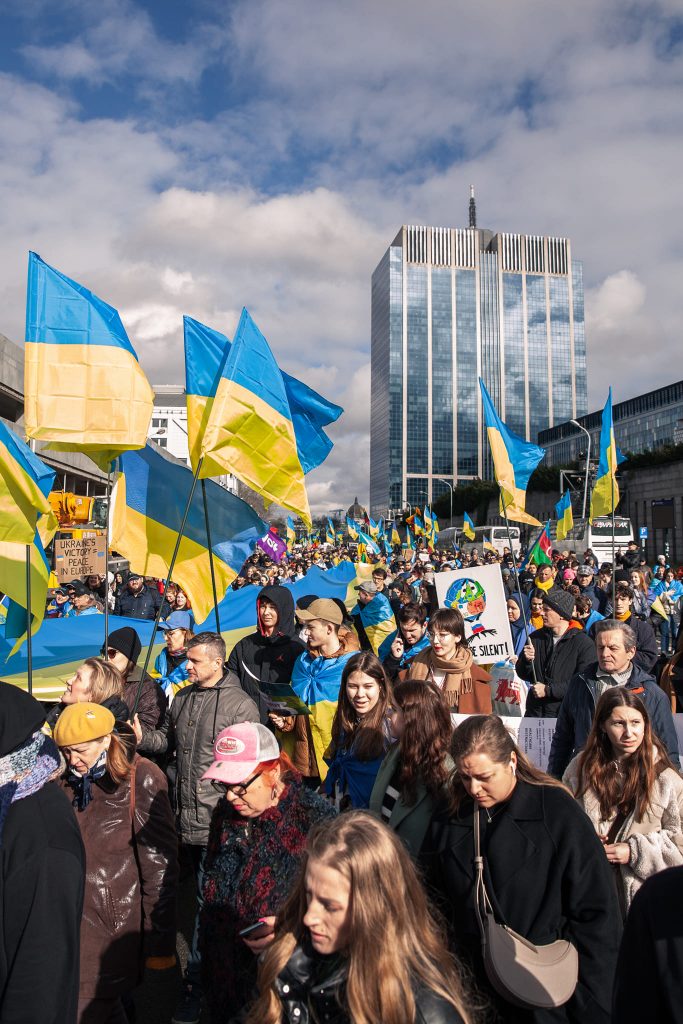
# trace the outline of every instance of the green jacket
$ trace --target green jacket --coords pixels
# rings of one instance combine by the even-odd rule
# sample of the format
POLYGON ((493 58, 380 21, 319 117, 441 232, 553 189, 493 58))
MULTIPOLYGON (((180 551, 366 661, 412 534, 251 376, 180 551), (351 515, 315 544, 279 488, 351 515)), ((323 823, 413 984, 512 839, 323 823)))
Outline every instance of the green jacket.
MULTIPOLYGON (((435 798, 429 794, 422 782, 418 780, 416 801, 411 805, 406 805, 400 795, 396 800, 388 825, 404 843, 413 859, 417 860, 431 821, 436 802, 435 798)), ((381 765, 370 797, 369 810, 380 817, 383 799, 387 788, 399 765, 399 744, 397 743, 388 752, 381 765)), ((448 755, 446 761, 449 770, 454 769, 454 763, 448 755)))

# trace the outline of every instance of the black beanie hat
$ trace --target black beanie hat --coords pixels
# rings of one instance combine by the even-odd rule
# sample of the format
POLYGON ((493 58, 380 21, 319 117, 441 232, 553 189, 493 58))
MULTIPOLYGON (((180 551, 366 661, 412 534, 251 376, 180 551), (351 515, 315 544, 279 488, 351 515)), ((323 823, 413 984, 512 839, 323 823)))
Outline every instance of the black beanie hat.
MULTIPOLYGON (((142 647, 140 639, 135 629, 131 627, 122 627, 109 634, 108 639, 108 646, 125 655, 129 660, 135 664, 137 663, 142 647)), ((104 646, 101 650, 102 656, 104 653, 104 646)))
POLYGON ((26 692, 9 683, 0 682, 0 757, 4 757, 22 745, 37 731, 41 729, 45 722, 45 713, 39 702, 26 692))
POLYGON ((549 591, 542 593, 542 602, 567 620, 572 620, 575 603, 575 597, 567 591, 557 587, 553 587, 549 591))

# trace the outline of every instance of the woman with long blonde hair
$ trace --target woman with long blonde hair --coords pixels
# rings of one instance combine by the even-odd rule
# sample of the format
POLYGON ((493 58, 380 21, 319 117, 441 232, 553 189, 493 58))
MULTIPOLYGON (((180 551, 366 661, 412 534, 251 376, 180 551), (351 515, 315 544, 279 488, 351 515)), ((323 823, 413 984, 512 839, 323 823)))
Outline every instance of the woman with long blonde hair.
POLYGON ((407 851, 392 831, 366 812, 354 811, 318 825, 309 835, 300 878, 278 917, 275 940, 263 957, 259 969, 259 996, 246 1017, 247 1024, 299 1024, 304 1021, 333 1021, 338 1024, 469 1024, 470 1020, 457 967, 429 910, 426 895, 407 851))

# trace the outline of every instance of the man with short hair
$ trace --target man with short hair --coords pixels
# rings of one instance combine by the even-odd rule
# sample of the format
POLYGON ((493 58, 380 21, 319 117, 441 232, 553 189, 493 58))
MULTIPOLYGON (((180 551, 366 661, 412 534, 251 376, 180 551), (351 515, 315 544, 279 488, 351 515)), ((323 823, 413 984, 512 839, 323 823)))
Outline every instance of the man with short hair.
POLYGON ((609 601, 609 595, 602 590, 595 587, 595 577, 592 568, 588 565, 581 565, 577 569, 576 583, 579 587, 583 596, 590 598, 593 608, 602 615, 604 615, 609 601))
POLYGON ((427 610, 425 605, 412 602, 402 606, 397 615, 397 630, 384 641, 379 651, 379 656, 382 661, 385 671, 393 682, 401 672, 409 670, 410 664, 416 655, 429 646, 430 642, 427 632, 427 610))
POLYGON ((160 728, 143 732, 137 714, 133 722, 140 752, 153 754, 176 753, 175 803, 178 829, 181 840, 189 848, 197 881, 197 911, 193 938, 185 975, 183 995, 172 1018, 173 1024, 197 1024, 201 1011, 201 961, 198 944, 204 868, 211 818, 222 793, 202 776, 214 761, 214 743, 218 734, 228 726, 247 721, 260 722, 259 709, 251 698, 244 692, 236 675, 225 668, 226 644, 219 633, 201 632, 189 641, 187 651, 189 684, 176 694, 160 728))
POLYGON ((95 597, 88 587, 79 580, 75 580, 70 585, 70 595, 71 610, 65 617, 70 618, 76 616, 84 616, 102 614, 102 610, 98 605, 95 597))
POLYGON ((584 747, 592 726, 597 700, 610 686, 622 686, 640 698, 647 708, 653 730, 664 744, 673 762, 679 766, 678 744, 669 700, 650 675, 634 663, 636 651, 636 637, 632 629, 622 621, 605 619, 595 624, 597 661, 576 674, 570 682, 559 712, 550 752, 548 772, 560 779, 571 759, 584 747))
POLYGON ((140 573, 131 572, 128 577, 126 589, 117 596, 113 614, 130 618, 152 620, 156 618, 161 602, 161 595, 154 589, 147 586, 144 578, 140 573))
POLYGON ((372 575, 372 581, 375 585, 379 593, 384 592, 387 584, 387 570, 381 566, 377 566, 373 568, 372 575))
POLYGON ((527 698, 525 717, 556 717, 570 681, 573 676, 595 660, 595 647, 591 639, 574 619, 574 596, 558 587, 542 593, 542 609, 543 627, 531 633, 516 663, 517 674, 532 685, 527 698))

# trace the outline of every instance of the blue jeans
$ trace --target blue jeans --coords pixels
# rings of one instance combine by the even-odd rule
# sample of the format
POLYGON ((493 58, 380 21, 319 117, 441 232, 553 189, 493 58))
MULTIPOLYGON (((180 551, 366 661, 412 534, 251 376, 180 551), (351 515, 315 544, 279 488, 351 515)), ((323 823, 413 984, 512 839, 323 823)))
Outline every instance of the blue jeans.
MULTIPOLYGON (((672 617, 662 619, 660 626, 660 631, 661 641, 660 645, 661 649, 661 653, 668 655, 670 651, 671 623, 672 617)), ((675 629, 675 624, 673 628, 675 629)))
POLYGON ((195 874, 197 907, 194 925, 192 941, 185 973, 185 982, 191 985, 197 989, 201 989, 201 958, 199 946, 199 939, 200 917, 204 906, 203 889, 205 863, 207 848, 203 846, 189 846, 190 857, 195 874))

